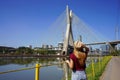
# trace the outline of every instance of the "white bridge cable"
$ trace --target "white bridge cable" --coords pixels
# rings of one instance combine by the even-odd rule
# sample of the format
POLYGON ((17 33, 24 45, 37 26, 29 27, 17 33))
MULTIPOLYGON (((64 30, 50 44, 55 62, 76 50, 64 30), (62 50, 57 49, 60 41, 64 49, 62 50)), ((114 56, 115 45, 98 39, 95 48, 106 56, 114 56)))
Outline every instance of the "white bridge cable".
POLYGON ((82 41, 85 43, 92 43, 99 42, 108 41, 108 39, 107 39, 102 35, 98 32, 97 32, 88 26, 79 18, 73 13, 73 18, 72 22, 73 34, 74 38, 79 39, 78 38, 79 35, 83 36, 82 37, 82 41), (76 32, 76 33, 75 34, 75 32, 76 32), (77 38, 76 38, 76 37, 77 37, 77 38))
POLYGON ((57 44, 59 42, 63 42, 65 31, 66 33, 66 23, 67 25, 66 18, 66 9, 62 14, 61 13, 59 17, 58 15, 58 17, 55 21, 49 28, 47 31, 48 31, 48 33, 47 37, 49 37, 49 40, 48 38, 47 43, 50 42, 52 44, 57 44))
MULTIPOLYGON (((85 24, 80 18, 73 13, 72 16, 73 16, 72 21, 72 31, 74 40, 77 40, 81 34, 82 38, 82 41, 87 44, 87 43, 91 43, 100 42, 108 41, 110 39, 107 39, 97 31, 97 32, 93 29, 85 24)), ((55 43, 55 45, 59 43, 57 42, 63 42, 63 41, 65 37, 66 32, 67 22, 66 10, 61 14, 60 14, 54 23, 50 26, 48 30, 46 30, 48 33, 48 35, 46 35, 48 38, 47 43, 50 42, 50 44, 54 45, 55 43)))

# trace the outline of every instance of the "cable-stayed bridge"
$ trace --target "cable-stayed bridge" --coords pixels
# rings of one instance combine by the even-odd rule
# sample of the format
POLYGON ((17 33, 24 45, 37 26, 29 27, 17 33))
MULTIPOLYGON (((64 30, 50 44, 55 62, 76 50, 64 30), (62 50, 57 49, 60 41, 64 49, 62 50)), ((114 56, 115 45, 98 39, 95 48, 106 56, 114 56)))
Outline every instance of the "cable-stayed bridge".
POLYGON ((107 43, 115 45, 120 44, 120 41, 118 40, 114 41, 106 42, 104 42, 92 43, 85 44, 88 45, 94 45, 105 44, 109 44, 107 43))
POLYGON ((68 6, 67 6, 65 11, 60 15, 56 21, 52 26, 50 34, 52 34, 53 37, 51 37, 52 40, 50 41, 58 42, 59 39, 59 42, 63 42, 63 50, 64 54, 66 54, 67 56, 68 50, 69 47, 73 47, 73 43, 74 41, 79 39, 80 40, 84 43, 89 46, 90 45, 99 45, 104 44, 109 45, 112 51, 114 51, 116 45, 119 44, 120 44, 120 40, 112 41, 111 41, 108 39, 107 39, 102 35, 98 32, 93 29, 86 24, 76 15, 72 12, 73 11, 69 9, 68 6))

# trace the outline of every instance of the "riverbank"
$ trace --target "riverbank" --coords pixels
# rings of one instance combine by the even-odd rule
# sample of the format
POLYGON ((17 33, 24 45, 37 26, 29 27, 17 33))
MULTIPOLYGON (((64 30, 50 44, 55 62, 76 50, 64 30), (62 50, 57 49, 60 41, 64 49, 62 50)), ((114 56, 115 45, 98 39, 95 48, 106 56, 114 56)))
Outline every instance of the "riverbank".
POLYGON ((30 54, 28 55, 13 55, 3 54, 1 55, 0 56, 1 57, 68 57, 65 55, 34 55, 30 54))
MULTIPOLYGON (((0 54, 0 57, 68 57, 70 55, 58 55, 54 54, 48 55, 44 55, 38 54, 40 55, 34 54, 24 54, 20 55, 12 54, 0 54)), ((88 55, 88 57, 102 57, 107 55, 88 55)))

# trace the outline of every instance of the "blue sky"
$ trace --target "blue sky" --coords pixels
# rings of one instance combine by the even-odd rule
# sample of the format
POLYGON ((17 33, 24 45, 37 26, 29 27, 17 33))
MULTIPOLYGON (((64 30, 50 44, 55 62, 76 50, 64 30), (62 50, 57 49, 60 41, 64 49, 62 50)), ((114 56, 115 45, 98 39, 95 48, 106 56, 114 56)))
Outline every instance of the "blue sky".
POLYGON ((48 43, 47 41, 50 37, 47 32, 48 32, 47 29, 50 28, 50 27, 62 12, 66 9, 66 5, 69 5, 70 9, 72 9, 75 14, 86 23, 92 27, 92 28, 111 40, 115 40, 115 27, 117 24, 117 22, 120 28, 120 8, 118 8, 120 5, 120 1, 116 0, 0 0, 0 46, 9 46, 13 47, 26 46, 31 45, 35 47, 36 46, 40 46, 43 44, 50 44, 50 40, 48 43), (119 15, 118 13, 119 11, 119 15))

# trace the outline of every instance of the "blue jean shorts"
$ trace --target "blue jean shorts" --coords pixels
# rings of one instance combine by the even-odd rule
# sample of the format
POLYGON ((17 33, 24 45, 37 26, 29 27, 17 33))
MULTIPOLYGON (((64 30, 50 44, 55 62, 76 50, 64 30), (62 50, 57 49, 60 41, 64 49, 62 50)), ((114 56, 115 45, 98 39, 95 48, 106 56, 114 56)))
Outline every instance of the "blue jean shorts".
POLYGON ((85 71, 77 71, 73 72, 72 70, 72 73, 71 80, 87 80, 86 74, 85 71))

